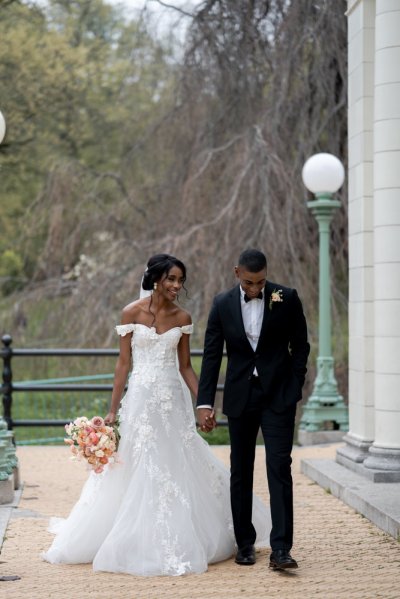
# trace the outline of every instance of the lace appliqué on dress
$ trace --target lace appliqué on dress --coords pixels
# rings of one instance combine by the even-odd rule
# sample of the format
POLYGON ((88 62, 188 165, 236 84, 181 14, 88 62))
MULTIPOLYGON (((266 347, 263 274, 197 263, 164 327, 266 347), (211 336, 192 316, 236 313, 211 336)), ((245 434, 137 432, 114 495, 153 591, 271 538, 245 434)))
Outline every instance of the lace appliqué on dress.
POLYGON ((182 509, 190 510, 190 506, 188 498, 181 487, 174 479, 166 465, 162 470, 151 458, 147 465, 147 469, 149 477, 155 483, 155 487, 158 491, 153 501, 152 506, 154 510, 154 515, 155 525, 153 533, 153 538, 155 545, 159 544, 161 538, 161 545, 163 553, 164 574, 171 575, 181 575, 191 570, 191 566, 190 561, 184 561, 185 554, 179 542, 178 535, 174 534, 170 524, 177 515, 176 512, 177 501, 182 509))

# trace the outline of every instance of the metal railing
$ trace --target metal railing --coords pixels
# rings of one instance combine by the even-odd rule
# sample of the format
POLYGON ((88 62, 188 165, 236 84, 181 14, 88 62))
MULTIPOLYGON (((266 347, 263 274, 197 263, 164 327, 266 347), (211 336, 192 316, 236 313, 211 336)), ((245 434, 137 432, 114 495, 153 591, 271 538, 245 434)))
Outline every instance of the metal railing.
MULTIPOLYGON (((22 357, 110 357, 119 355, 119 349, 74 349, 60 348, 38 349, 12 349, 12 337, 6 334, 2 336, 3 347, 0 351, 3 360, 2 383, 1 389, 3 404, 3 417, 9 429, 16 427, 35 427, 64 426, 71 421, 69 417, 52 419, 47 418, 33 419, 29 418, 13 419, 12 413, 13 403, 13 397, 14 393, 29 392, 35 393, 52 392, 58 393, 67 391, 83 393, 104 391, 111 392, 113 388, 112 384, 81 383, 71 382, 78 380, 95 380, 101 378, 112 378, 113 375, 95 375, 79 377, 68 377, 68 379, 59 379, 69 381, 65 383, 44 382, 44 380, 13 383, 12 359, 22 357)), ((204 351, 200 349, 191 349, 191 357, 201 357, 204 351)), ((226 427, 227 422, 219 419, 218 424, 226 427)), ((217 392, 221 392, 224 386, 220 383, 217 387, 217 392)), ((57 379, 48 379, 53 382, 57 379)))

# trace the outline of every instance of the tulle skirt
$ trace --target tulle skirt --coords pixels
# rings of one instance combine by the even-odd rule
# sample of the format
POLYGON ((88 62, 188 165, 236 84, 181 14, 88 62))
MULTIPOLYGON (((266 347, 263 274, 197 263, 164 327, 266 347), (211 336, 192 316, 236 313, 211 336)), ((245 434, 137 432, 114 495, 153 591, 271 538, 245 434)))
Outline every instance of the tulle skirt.
MULTIPOLYGON (((42 556, 47 562, 72 564, 92 562, 94 571, 122 572, 142 576, 173 575, 204 572, 209 564, 230 558, 236 550, 231 513, 229 472, 196 431, 192 409, 183 396, 182 384, 178 380, 179 386, 174 393, 181 396, 182 405, 177 407, 137 412, 129 406, 129 395, 133 393, 140 396, 147 390, 135 388, 130 382, 121 412, 121 440, 119 450, 119 463, 109 466, 100 474, 91 473, 83 488, 80 498, 67 519, 51 519, 50 529, 56 536, 50 548, 42 556)), ((257 546, 268 546, 271 525, 269 509, 254 496, 253 523, 257 532, 257 546)))

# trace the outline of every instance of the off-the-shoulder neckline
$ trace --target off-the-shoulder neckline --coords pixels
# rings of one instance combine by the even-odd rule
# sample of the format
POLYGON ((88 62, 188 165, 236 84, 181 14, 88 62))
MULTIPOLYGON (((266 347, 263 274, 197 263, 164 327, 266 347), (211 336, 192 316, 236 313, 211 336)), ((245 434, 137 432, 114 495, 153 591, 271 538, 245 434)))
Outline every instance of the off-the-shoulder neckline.
POLYGON ((162 333, 158 333, 156 329, 157 328, 153 326, 151 327, 147 325, 140 323, 126 323, 128 324, 118 325, 116 326, 141 326, 152 331, 158 336, 162 336, 171 331, 177 329, 183 329, 189 327, 193 327, 193 324, 191 324, 180 326, 175 326, 168 329, 162 333))

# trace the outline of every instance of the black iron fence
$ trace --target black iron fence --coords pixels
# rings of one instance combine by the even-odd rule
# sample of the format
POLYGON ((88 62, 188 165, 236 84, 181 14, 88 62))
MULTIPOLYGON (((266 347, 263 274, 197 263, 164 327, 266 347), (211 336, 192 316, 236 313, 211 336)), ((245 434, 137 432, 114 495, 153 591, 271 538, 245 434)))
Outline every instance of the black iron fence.
MULTIPOLYGON (((36 394, 47 392, 59 393, 64 392, 76 392, 84 394, 92 392, 111 392, 114 385, 106 383, 81 383, 71 382, 71 377, 66 380, 70 382, 49 383, 42 381, 38 382, 33 381, 13 383, 12 359, 22 357, 93 357, 118 357, 119 349, 69 349, 65 348, 33 349, 20 349, 12 347, 12 336, 5 334, 2 338, 3 346, 0 353, 3 360, 2 383, 3 416, 10 430, 16 427, 37 427, 64 426, 71 420, 66 413, 64 418, 13 418, 13 396, 17 393, 23 393, 30 392, 36 394)), ((191 349, 191 357, 202 357, 204 351, 200 349, 191 349)), ((96 376, 75 377, 75 380, 81 380, 96 379, 96 376)), ((217 392, 223 391, 223 385, 217 385, 217 392)), ((228 423, 219 419, 218 424, 224 426, 228 423)), ((107 378, 112 375, 106 375, 101 378, 107 378)))

